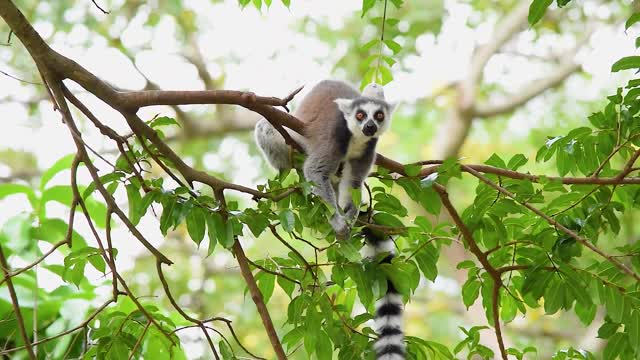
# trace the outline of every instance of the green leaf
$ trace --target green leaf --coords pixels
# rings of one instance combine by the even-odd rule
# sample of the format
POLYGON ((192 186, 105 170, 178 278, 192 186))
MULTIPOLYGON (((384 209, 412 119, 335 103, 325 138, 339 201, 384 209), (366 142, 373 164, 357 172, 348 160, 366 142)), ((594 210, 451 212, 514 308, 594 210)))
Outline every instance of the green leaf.
POLYGON ((386 55, 382 55, 381 58, 382 60, 386 62, 389 67, 392 67, 395 63, 396 65, 396 60, 395 60, 391 57, 386 55))
POLYGON ((420 203, 426 210, 432 214, 437 215, 440 213, 441 205, 440 198, 437 192, 431 187, 422 190, 420 197, 420 203))
POLYGON ((361 48, 361 49, 363 52, 367 52, 372 48, 379 43, 380 39, 376 38, 364 44, 361 48))
POLYGON ((577 301, 583 305, 588 306, 592 304, 591 298, 586 290, 586 286, 582 284, 579 280, 575 279, 569 279, 564 282, 569 290, 573 294, 577 301))
POLYGON ((160 218, 160 229, 162 234, 166 236, 168 230, 173 224, 173 214, 176 203, 176 199, 168 196, 162 200, 163 209, 162 214, 160 218))
POLYGON ((605 303, 608 316, 615 322, 619 323, 622 322, 624 313, 624 304, 625 300, 623 296, 615 290, 609 287, 606 287, 606 294, 605 303))
POLYGON ((376 0, 363 0, 362 5, 362 12, 361 17, 364 17, 369 10, 375 5, 376 0))
POLYGON ((471 260, 465 260, 457 264, 456 269, 464 269, 475 268, 476 266, 476 264, 471 260))
POLYGON ((48 169, 44 172, 41 178, 40 185, 41 192, 45 187, 48 182, 58 173, 64 170, 71 168, 75 154, 70 154, 65 156, 57 161, 48 169))
POLYGON ((206 214, 204 210, 196 205, 189 213, 186 218, 186 224, 189 235, 194 242, 199 246, 204 237, 205 230, 206 214))
POLYGON ((403 5, 404 1, 405 0, 391 0, 391 1, 398 10, 402 5, 403 5))
POLYGON ((275 285, 276 276, 272 274, 262 271, 260 271, 255 277, 256 282, 261 293, 263 297, 264 303, 268 303, 274 291, 275 285))
POLYGON ((222 244, 222 239, 225 238, 225 244, 228 240, 224 237, 226 237, 226 228, 223 221, 222 217, 219 213, 215 212, 209 212, 206 218, 207 227, 208 231, 209 242, 208 255, 212 253, 218 241, 222 244))
POLYGON ((384 43, 388 48, 392 50, 394 55, 398 54, 401 51, 402 47, 400 44, 391 39, 386 39, 385 38, 384 43))
POLYGON ((379 72, 380 76, 379 82, 381 85, 385 85, 392 81, 393 80, 393 76, 389 68, 381 64, 379 68, 379 72))
POLYGON ((295 216, 293 212, 289 209, 286 209, 279 213, 280 222, 283 229, 289 233, 293 232, 295 225, 295 216))
POLYGON ((164 116, 162 117, 158 117, 152 120, 149 124, 150 127, 155 128, 163 126, 167 126, 174 125, 180 127, 181 127, 179 123, 174 119, 169 117, 164 116))
POLYGON ((362 90, 369 84, 373 82, 374 82, 374 78, 376 71, 375 72, 375 67, 370 67, 363 77, 361 82, 360 89, 362 90))
POLYGON ((385 213, 377 213, 373 215, 373 219, 374 223, 387 226, 398 227, 403 227, 403 223, 402 222, 392 215, 385 213))
POLYGON ((292 348, 299 343, 299 341, 303 338, 305 329, 301 327, 297 327, 295 328, 294 328, 282 337, 282 343, 286 345, 287 349, 291 349, 292 348))
POLYGON ((516 301, 511 294, 505 292, 504 296, 501 297, 500 308, 500 316, 504 322, 511 322, 515 317, 517 313, 517 306, 516 301))
POLYGON ((72 269, 71 272, 71 280, 74 285, 79 286, 81 282, 84 278, 84 270, 86 265, 86 261, 82 260, 83 261, 78 261, 72 269))
POLYGON ((224 360, 231 360, 235 358, 232 351, 225 341, 220 341, 219 343, 219 347, 220 353, 221 355, 224 360))
POLYGON ((106 265, 103 258, 98 254, 95 254, 88 257, 89 264, 90 262, 94 268, 103 273, 105 273, 106 269, 106 265))
POLYGON ((35 206, 36 198, 35 192, 30 187, 26 185, 6 183, 7 184, 0 184, 0 200, 10 195, 22 193, 26 195, 32 205, 35 206))
POLYGON ((411 281, 412 275, 408 266, 406 266, 410 264, 406 263, 402 264, 398 263, 391 264, 381 264, 380 267, 383 271, 387 277, 393 284, 400 294, 409 297, 412 287, 411 281))
POLYGON ((548 7, 552 4, 553 0, 533 0, 529 8, 528 21, 531 26, 535 25, 544 15, 548 7))
POLYGON ((290 8, 290 0, 282 0, 283 5, 288 8, 290 8))
POLYGON ((391 1, 398 10, 402 5, 403 5, 404 1, 405 0, 391 0, 391 1))
MULTIPOLYGON (((138 220, 139 223, 139 218, 135 215, 139 213, 139 207, 141 206, 142 198, 138 187, 132 184, 128 184, 125 186, 128 200, 129 209, 128 213, 129 215, 129 219, 133 221, 134 220, 138 220)), ((137 222, 133 223, 137 225, 137 222)))
POLYGON ((495 153, 493 153, 485 162, 485 164, 496 167, 505 169, 508 167, 507 166, 504 161, 500 156, 495 153))
POLYGON ((255 8, 259 10, 261 10, 262 4, 262 0, 252 0, 252 2, 255 8))
POLYGON ((630 57, 625 57, 619 60, 615 63, 612 66, 611 72, 617 72, 622 70, 640 68, 640 56, 628 56, 630 57))
MULTIPOLYGON (((124 176, 123 172, 119 171, 104 175, 100 177, 99 178, 100 183, 104 185, 116 181, 120 179, 124 176)), ((89 185, 84 191, 81 198, 85 199, 89 197, 96 189, 96 185, 94 181, 92 181, 89 185)))
POLYGON ((348 260, 352 262, 357 262, 361 260, 361 258, 360 253, 359 253, 357 248, 350 242, 346 241, 343 241, 338 243, 337 252, 348 260))
POLYGON ((585 326, 590 325, 594 320, 597 308, 594 304, 588 305, 584 305, 580 302, 576 302, 575 309, 576 314, 585 326))
POLYGON ((437 267, 437 263, 438 257, 437 250, 434 246, 430 245, 426 245, 415 256, 418 266, 423 273, 425 277, 433 282, 436 278, 438 273, 437 267))
POLYGON ((129 351, 124 341, 117 338, 112 341, 111 346, 107 354, 106 359, 127 359, 129 356, 129 351))
POLYGON ((606 323, 602 324, 598 330, 598 338, 604 339, 608 339, 609 338, 614 334, 615 334, 617 330, 620 326, 620 324, 618 323, 604 322, 606 323))
POLYGON ((627 325, 625 325, 625 331, 628 335, 628 338, 631 346, 636 352, 640 352, 640 310, 634 309, 631 314, 628 321, 627 325))
POLYGON ((627 338, 626 334, 620 333, 615 333, 611 338, 607 344, 603 352, 603 359, 608 360, 612 360, 619 356, 618 355, 622 354, 627 346, 627 338))
POLYGON ((31 250, 34 245, 35 245, 32 240, 32 230, 33 217, 27 213, 21 213, 12 217, 6 221, 0 230, 0 240, 2 240, 2 245, 7 247, 18 253, 20 253, 26 250, 31 250))
POLYGON ((220 233, 218 239, 220 244, 224 247, 228 249, 230 249, 233 245, 235 241, 232 221, 228 220, 226 221, 228 222, 224 222, 224 232, 220 233))
POLYGON ((321 330, 316 333, 318 337, 316 344, 316 353, 318 360, 332 360, 333 348, 330 338, 324 330, 321 330))
POLYGON ((481 285, 480 281, 475 278, 466 281, 462 288, 463 302, 467 309, 475 302, 479 295, 479 292, 481 285))
POLYGON ((509 161, 507 167, 512 170, 516 171, 519 168, 527 163, 528 159, 522 154, 515 154, 509 161))
POLYGON ((158 190, 154 190, 145 194, 140 201, 138 206, 135 208, 135 212, 130 217, 131 222, 135 225, 137 225, 142 217, 146 212, 148 208, 155 200, 159 198, 160 194, 158 190))
POLYGON ((629 28, 637 22, 640 21, 640 13, 633 13, 628 19, 625 24, 625 30, 629 29, 629 28))

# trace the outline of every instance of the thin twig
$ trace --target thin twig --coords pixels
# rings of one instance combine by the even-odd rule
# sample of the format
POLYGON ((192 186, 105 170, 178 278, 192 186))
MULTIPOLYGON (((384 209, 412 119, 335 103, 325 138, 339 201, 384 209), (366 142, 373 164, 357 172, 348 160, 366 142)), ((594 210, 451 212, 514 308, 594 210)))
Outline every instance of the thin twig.
MULTIPOLYGON (((518 203, 533 212, 551 225, 560 230, 602 257, 606 259, 625 273, 640 282, 640 276, 632 270, 612 256, 605 253, 588 240, 569 229, 538 209, 526 202, 521 201, 512 193, 500 186, 496 184, 480 173, 466 166, 462 165, 464 169, 488 185, 511 198, 518 203)), ((640 149, 636 154, 638 155, 633 160, 639 156, 640 156, 640 149)), ((628 167, 631 168, 632 164, 628 167)))
POLYGON ((159 279, 168 298, 170 302, 176 311, 185 319, 197 325, 202 330, 214 356, 217 360, 219 357, 212 340, 204 326, 204 324, 202 321, 192 317, 185 312, 177 303, 171 293, 168 283, 165 278, 162 268, 162 264, 159 260, 156 263, 156 268, 159 279))
POLYGON ((4 71, 0 70, 0 74, 2 74, 8 77, 21 82, 34 85, 43 86, 43 84, 41 83, 29 81, 19 78, 8 73, 4 71))
POLYGON ((93 4, 103 13, 105 14, 109 14, 111 12, 105 10, 97 4, 96 0, 92 0, 93 4))
POLYGON ((31 341, 26 331, 24 320, 21 311, 19 303, 12 279, 9 273, 9 267, 1 245, 0 243, 0 265, 2 268, 3 275, 6 280, 7 286, 15 315, 16 322, 20 333, 22 337, 25 344, 25 347, 30 358, 30 359, 35 360, 36 358, 31 341))

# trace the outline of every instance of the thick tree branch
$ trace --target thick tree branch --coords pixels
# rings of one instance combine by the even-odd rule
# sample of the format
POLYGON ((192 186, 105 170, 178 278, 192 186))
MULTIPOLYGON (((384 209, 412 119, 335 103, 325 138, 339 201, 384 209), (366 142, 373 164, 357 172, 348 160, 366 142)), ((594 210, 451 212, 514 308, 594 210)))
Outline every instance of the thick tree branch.
POLYGON ((555 70, 548 76, 537 80, 533 82, 528 86, 518 91, 509 98, 501 102, 493 104, 477 104, 474 108, 474 116, 484 118, 508 113, 525 104, 532 99, 538 96, 547 90, 557 87, 563 83, 569 76, 581 69, 581 65, 575 62, 575 55, 588 41, 595 30, 594 24, 589 24, 586 31, 576 42, 575 46, 560 57, 564 61, 558 65, 554 64, 555 70))
POLYGON ((474 54, 471 63, 469 76, 466 80, 462 82, 463 94, 464 99, 460 102, 463 109, 471 109, 475 103, 475 95, 478 85, 482 78, 485 66, 493 55, 495 55, 497 51, 526 25, 529 6, 527 2, 520 1, 515 7, 503 20, 495 29, 489 42, 479 47, 474 54))
MULTIPOLYGON (((240 267, 241 273, 246 283, 254 303, 257 309, 268 337, 276 355, 278 360, 286 360, 287 358, 274 326, 270 315, 252 272, 250 268, 249 260, 246 256, 238 238, 234 235, 233 251, 240 267)), ((224 191, 220 189, 214 189, 214 193, 216 200, 220 203, 223 208, 222 216, 225 223, 228 218, 226 211, 227 206, 224 191)))
POLYGON ((567 77, 581 69, 581 65, 572 62, 558 66, 551 75, 533 82, 528 86, 520 90, 510 98, 507 99, 500 103, 490 104, 479 104, 475 106, 474 116, 483 118, 495 116, 511 112, 546 91, 561 85, 567 77))
POLYGON ((233 246, 233 249, 239 263, 242 275, 248 287, 249 291, 259 313, 273 348, 279 360, 285 360, 287 359, 268 311, 254 277, 250 270, 248 260, 239 241, 236 239, 233 246))
POLYGON ((499 289, 503 284, 501 278, 501 273, 489 262, 487 254, 480 249, 470 230, 462 220, 460 216, 450 200, 446 190, 441 184, 434 184, 434 188, 438 193, 443 204, 454 223, 461 233, 466 245, 487 272, 493 281, 493 293, 492 297, 493 319, 497 342, 500 350, 502 359, 507 360, 507 355, 502 334, 499 316, 499 289))

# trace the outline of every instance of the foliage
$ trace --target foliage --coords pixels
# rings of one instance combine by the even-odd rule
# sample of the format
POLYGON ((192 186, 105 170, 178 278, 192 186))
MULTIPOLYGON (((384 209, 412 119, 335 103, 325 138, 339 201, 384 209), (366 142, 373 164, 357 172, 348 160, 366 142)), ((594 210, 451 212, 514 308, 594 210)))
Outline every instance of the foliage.
MULTIPOLYGON (((103 123, 95 123, 121 150, 109 173, 99 175, 83 141, 77 140, 78 153, 61 159, 41 175, 39 185, 0 184, 0 198, 27 197, 31 210, 5 221, 0 233, 3 274, 0 286, 0 340, 6 344, 2 352, 25 358, 38 338, 39 354, 45 353, 53 358, 118 359, 136 358, 177 359, 187 358, 177 333, 189 327, 200 328, 215 358, 234 359, 245 353, 255 357, 237 337, 227 318, 198 319, 175 300, 162 268, 172 262, 136 232, 142 218, 155 216, 161 235, 183 227, 197 248, 207 243, 207 255, 228 254, 236 257, 256 307, 269 305, 278 287, 288 298, 286 321, 276 326, 279 340, 289 355, 323 359, 373 358, 375 334, 371 327, 375 301, 387 292, 388 280, 409 302, 423 278, 433 282, 440 276, 438 262, 443 248, 460 241, 471 257, 456 265, 468 273, 459 299, 467 309, 479 300, 502 348, 500 356, 480 341, 480 332, 491 329, 485 326, 461 327, 461 340, 452 346, 411 334, 405 338, 410 359, 449 359, 476 356, 486 359, 510 356, 521 360, 542 351, 534 346, 504 348, 501 331, 517 317, 539 309, 545 313, 574 312, 585 327, 595 322, 597 312, 605 315, 597 337, 608 340, 601 356, 606 359, 634 359, 640 355, 640 243, 621 238, 621 217, 636 215, 640 204, 640 182, 635 165, 640 153, 640 79, 634 79, 607 98, 606 105, 568 133, 551 134, 535 155, 535 163, 550 163, 558 174, 531 175, 527 169, 534 163, 521 153, 504 158, 494 153, 483 165, 468 165, 453 158, 430 165, 380 163, 370 182, 368 212, 357 220, 349 240, 337 241, 328 222, 332 210, 311 193, 312 186, 297 168, 282 173, 255 189, 248 189, 191 168, 166 145, 164 130, 180 123, 168 116, 138 122, 128 107, 120 110, 135 136, 114 136, 103 123), (119 252, 111 243, 112 227, 124 226, 146 247, 157 265, 155 273, 173 310, 166 310, 153 299, 139 298, 115 267, 119 252), (398 252, 391 263, 363 259, 358 251, 362 247, 364 227, 394 237, 398 252), (288 249, 286 255, 247 260, 239 238, 250 234, 260 242, 271 237, 288 249), (452 182, 471 177, 477 180, 473 201, 459 213, 446 192, 452 182), (47 270, 65 284, 46 292, 37 280, 37 272, 47 270), (104 286, 86 280, 88 268, 103 274, 112 291, 105 296, 95 293, 104 286), (47 205, 55 202, 68 208, 69 219, 49 217, 47 205), (94 240, 88 241, 74 228, 80 215, 84 216, 94 240), (252 195, 252 206, 243 206, 229 195, 233 191, 252 195), (19 257, 29 265, 20 268, 6 268, 6 258, 19 257), (46 261, 54 249, 64 256, 63 266, 46 261), (91 175, 93 181, 86 185, 76 183, 79 170, 91 175), (69 185, 51 185, 53 179, 69 172, 69 185), (114 198, 127 198, 127 212, 122 212, 114 198), (156 163, 162 170, 161 175, 144 170, 156 163), (438 215, 447 212, 449 221, 435 221, 438 215), (223 338, 214 345, 210 330, 223 338)), ((390 82, 394 59, 382 51, 398 54, 403 46, 383 34, 395 34, 398 20, 386 16, 386 1, 363 0, 361 17, 384 5, 381 19, 371 21, 380 25, 381 35, 361 48, 375 52, 366 61, 364 81, 390 82)), ((596 356, 577 348, 558 349, 552 359, 592 359, 596 356)), ((533 1, 529 15, 531 26, 541 19, 551 1, 533 1)), ((640 68, 638 57, 630 56, 613 63, 612 72, 640 68)), ((258 9, 272 6, 272 1, 250 1, 258 9)), ((64 113, 66 126, 73 132, 73 117, 64 113)), ((274 328, 261 312, 267 333, 274 328)), ((390 0, 397 9, 407 5, 402 1, 390 0)), ((238 104, 245 104, 246 94, 240 94, 238 104)), ((628 28, 636 22, 634 14, 627 23, 628 28)), ((75 103, 67 94, 60 101, 75 103)), ((557 0, 558 7, 569 2, 557 0)))

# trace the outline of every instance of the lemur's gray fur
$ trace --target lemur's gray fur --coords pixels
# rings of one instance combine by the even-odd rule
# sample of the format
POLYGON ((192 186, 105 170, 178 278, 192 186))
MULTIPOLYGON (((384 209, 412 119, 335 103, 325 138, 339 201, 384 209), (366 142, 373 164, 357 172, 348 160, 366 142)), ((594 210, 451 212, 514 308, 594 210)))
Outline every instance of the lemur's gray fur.
MULTIPOLYGON (((378 139, 389 127, 394 106, 385 101, 382 87, 376 84, 369 85, 362 94, 344 81, 326 80, 317 84, 304 99, 293 115, 305 123, 304 136, 288 130, 294 140, 302 146, 307 154, 303 169, 306 179, 315 184, 314 192, 337 210, 330 222, 338 238, 348 237, 350 230, 349 222, 354 219, 358 212, 358 207, 352 203, 350 189, 360 189, 375 160, 375 149, 378 139), (338 175, 337 195, 331 180, 334 175, 338 175)), ((290 151, 283 138, 267 120, 263 119, 256 124, 255 131, 256 142, 271 165, 278 170, 283 170, 291 167, 290 151)))

